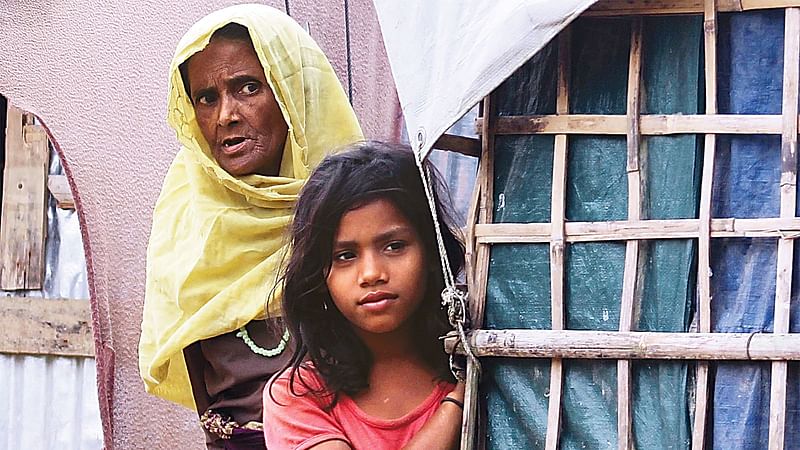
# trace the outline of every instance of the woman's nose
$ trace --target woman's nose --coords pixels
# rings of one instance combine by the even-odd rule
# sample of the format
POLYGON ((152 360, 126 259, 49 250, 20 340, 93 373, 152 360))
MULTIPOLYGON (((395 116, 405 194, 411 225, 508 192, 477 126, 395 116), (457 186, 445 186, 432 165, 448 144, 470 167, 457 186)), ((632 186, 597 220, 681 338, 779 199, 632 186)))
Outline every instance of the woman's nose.
POLYGON ((366 254, 362 255, 359 273, 359 285, 362 287, 366 287, 384 284, 388 281, 388 274, 386 273, 385 266, 378 255, 366 254))
POLYGON ((240 118, 239 116, 238 105, 236 100, 226 95, 220 96, 219 105, 219 109, 218 122, 219 126, 225 127, 239 122, 240 118))

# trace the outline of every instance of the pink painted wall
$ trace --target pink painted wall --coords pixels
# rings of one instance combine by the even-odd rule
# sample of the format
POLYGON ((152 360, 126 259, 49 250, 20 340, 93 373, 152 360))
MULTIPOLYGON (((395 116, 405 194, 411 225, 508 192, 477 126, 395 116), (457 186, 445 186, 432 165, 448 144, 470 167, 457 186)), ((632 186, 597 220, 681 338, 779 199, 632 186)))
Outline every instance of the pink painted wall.
MULTIPOLYGON (((177 40, 192 23, 210 11, 239 2, 231 0, 135 0, 103 2, 88 0, 0 0, 0 92, 16 105, 40 116, 55 138, 71 180, 83 228, 92 297, 98 361, 98 388, 107 448, 201 448, 202 437, 193 413, 146 394, 138 375, 137 348, 144 282, 144 258, 152 211, 164 174, 177 148, 174 134, 165 123, 168 66, 177 40)), ((398 139, 401 120, 398 103, 371 0, 349 1, 353 102, 368 137, 398 139)), ((344 0, 290 0, 290 13, 303 25, 308 22, 313 36, 326 51, 347 90, 347 67, 344 0)), ((284 0, 264 2, 283 9, 284 0)))

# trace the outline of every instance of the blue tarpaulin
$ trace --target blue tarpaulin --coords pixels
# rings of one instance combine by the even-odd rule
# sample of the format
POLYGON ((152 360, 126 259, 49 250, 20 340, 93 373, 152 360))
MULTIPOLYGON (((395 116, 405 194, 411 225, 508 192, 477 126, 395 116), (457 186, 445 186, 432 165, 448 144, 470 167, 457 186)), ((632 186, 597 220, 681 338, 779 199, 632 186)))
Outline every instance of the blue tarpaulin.
MULTIPOLYGON (((720 15, 718 53, 719 113, 734 114, 781 114, 784 18, 782 9, 720 15)), ((643 25, 643 114, 696 114, 704 112, 702 16, 645 17, 643 25)), ((773 239, 713 239, 712 244, 712 322, 714 332, 771 332, 774 304, 777 241, 773 239)), ((487 359, 483 386, 488 449, 543 448, 546 428, 550 364, 548 359, 487 359)), ((631 23, 629 19, 581 19, 572 26, 570 114, 625 114, 631 23)), ((714 217, 779 217, 780 136, 737 136, 718 137, 712 203, 714 217)), ((549 248, 547 244, 498 244, 491 249, 485 327, 491 329, 519 328, 551 329, 549 248)), ((688 449, 691 445, 691 419, 693 414, 694 364, 689 362, 633 361, 633 426, 636 449, 688 449)), ((569 136, 566 217, 568 221, 627 220, 626 142, 624 136, 569 136)), ((546 135, 513 135, 495 137, 494 222, 550 222, 554 138, 546 135)), ((714 363, 709 442, 712 448, 728 450, 767 448, 769 423, 770 363, 714 363)), ((694 318, 696 289, 696 239, 649 240, 644 249, 642 299, 634 318, 634 330, 688 332, 694 318)), ((565 307, 567 329, 618 330, 625 250, 625 242, 573 243, 566 247, 565 307)), ((568 360, 565 369, 560 449, 617 449, 617 385, 615 361, 568 360)), ((698 214, 703 135, 646 136, 643 141, 645 219, 692 219, 698 214)), ((551 43, 496 90, 497 115, 555 114, 556 45, 551 43)), ((799 383, 797 365, 791 364, 789 378, 786 449, 800 449, 799 383)), ((800 290, 794 282, 792 332, 800 329, 800 290)))

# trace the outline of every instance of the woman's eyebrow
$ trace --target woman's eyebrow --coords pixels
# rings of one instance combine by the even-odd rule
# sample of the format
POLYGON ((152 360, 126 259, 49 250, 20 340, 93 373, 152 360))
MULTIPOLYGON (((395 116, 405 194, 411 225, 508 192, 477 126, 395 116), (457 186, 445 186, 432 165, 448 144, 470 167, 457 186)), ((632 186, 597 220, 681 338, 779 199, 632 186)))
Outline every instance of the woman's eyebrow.
POLYGON ((258 77, 251 75, 245 74, 240 75, 235 75, 226 81, 228 84, 235 85, 253 81, 262 82, 258 77))
POLYGON ((196 90, 193 89, 193 92, 189 92, 192 99, 195 99, 205 95, 214 93, 217 90, 212 87, 203 87, 205 88, 200 88, 196 90))

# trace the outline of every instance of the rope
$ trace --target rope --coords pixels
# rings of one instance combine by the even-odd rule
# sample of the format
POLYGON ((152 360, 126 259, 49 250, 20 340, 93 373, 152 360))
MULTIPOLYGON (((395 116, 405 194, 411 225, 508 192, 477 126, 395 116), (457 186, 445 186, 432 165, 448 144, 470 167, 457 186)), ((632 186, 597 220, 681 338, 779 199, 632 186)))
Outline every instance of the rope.
POLYGON ((347 78, 348 84, 348 98, 350 103, 353 103, 352 71, 352 60, 350 30, 349 0, 344 0, 345 31, 346 45, 347 78))
MULTIPOLYGON (((463 346, 467 357, 480 374, 480 364, 472 349, 466 335, 467 307, 467 294, 456 287, 455 279, 447 255, 447 251, 443 239, 438 217, 435 201, 429 180, 429 175, 424 169, 420 155, 424 144, 424 136, 421 131, 418 135, 418 149, 414 153, 415 161, 418 168, 433 221, 438 250, 445 286, 441 294, 442 300, 442 306, 447 308, 449 323, 454 327, 463 346)), ((450 355, 450 362, 451 370, 458 380, 464 381, 463 377, 454 362, 454 355, 450 355)))

